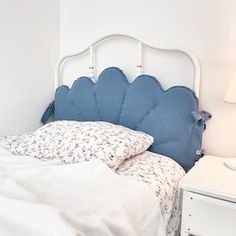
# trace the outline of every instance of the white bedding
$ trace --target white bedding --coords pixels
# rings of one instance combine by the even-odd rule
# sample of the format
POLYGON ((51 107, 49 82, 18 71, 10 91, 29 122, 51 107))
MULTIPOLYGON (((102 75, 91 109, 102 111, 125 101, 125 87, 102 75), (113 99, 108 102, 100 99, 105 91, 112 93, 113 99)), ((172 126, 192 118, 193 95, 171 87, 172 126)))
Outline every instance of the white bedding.
POLYGON ((156 196, 160 206, 161 211, 164 221, 166 229, 166 235, 171 236, 178 235, 179 225, 180 227, 181 211, 181 196, 179 186, 179 182, 185 174, 185 172, 181 166, 176 162, 172 159, 162 155, 147 151, 143 153, 127 160, 116 170, 117 174, 125 176, 147 184, 156 196))
MULTIPOLYGON (((169 158, 149 152, 145 152, 124 162, 117 170, 117 174, 125 176, 124 184, 130 182, 126 179, 131 179, 135 182, 142 182, 149 186, 158 203, 160 209, 164 224, 155 222, 155 225, 163 225, 160 227, 165 229, 166 235, 171 236, 176 234, 180 221, 180 216, 181 212, 180 205, 180 194, 178 186, 179 181, 185 173, 181 167, 176 162, 169 158)), ((25 165, 37 166, 38 170, 40 165, 54 165, 62 162, 59 160, 44 162, 32 157, 13 156, 9 154, 9 152, 0 148, 0 167, 9 168, 19 166, 23 167, 25 165)), ((141 199, 139 193, 136 193, 136 199, 141 199)), ((7 201, 10 199, 2 199, 3 195, 1 198, 1 202, 7 201)), ((60 220, 57 216, 59 226, 61 225, 60 220)), ((0 228, 2 219, 0 217, 0 228)), ((52 223, 51 228, 55 228, 52 223)), ((59 214, 54 212, 50 214, 59 214)), ((69 183, 72 180, 68 179, 69 183)), ((47 210, 42 215, 46 214, 47 210)), ((55 211, 54 207, 52 211, 55 211)))
POLYGON ((165 235, 165 227, 157 200, 148 186, 135 180, 130 179, 117 175, 101 162, 95 161, 77 164, 62 165, 55 161, 43 162, 33 158, 12 156, 8 155, 7 152, 1 151, 0 154, 0 235, 9 236, 14 235, 21 236, 49 236, 100 235, 157 235, 161 236, 165 235))

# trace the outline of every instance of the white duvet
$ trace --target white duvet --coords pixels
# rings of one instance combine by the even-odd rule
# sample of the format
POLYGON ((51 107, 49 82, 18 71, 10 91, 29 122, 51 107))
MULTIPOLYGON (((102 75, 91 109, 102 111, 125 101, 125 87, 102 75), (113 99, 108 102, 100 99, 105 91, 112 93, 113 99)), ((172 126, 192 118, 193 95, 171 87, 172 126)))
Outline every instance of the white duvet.
POLYGON ((80 164, 74 164, 62 165, 56 162, 40 162, 35 159, 25 157, 24 163, 22 157, 10 156, 5 153, 0 154, 0 235, 9 236, 47 236, 102 235, 117 235, 124 236, 128 235, 165 236, 165 228, 157 200, 149 187, 142 183, 117 175, 101 162, 91 162, 80 164))

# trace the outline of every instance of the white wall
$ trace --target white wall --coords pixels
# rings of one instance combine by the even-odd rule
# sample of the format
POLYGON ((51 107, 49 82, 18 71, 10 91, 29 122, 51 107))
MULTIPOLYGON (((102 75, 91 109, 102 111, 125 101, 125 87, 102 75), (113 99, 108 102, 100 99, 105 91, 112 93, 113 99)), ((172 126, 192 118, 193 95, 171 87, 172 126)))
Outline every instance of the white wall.
POLYGON ((147 1, 139 0, 122 0, 118 1, 112 0, 88 1, 78 0, 61 0, 60 45, 62 55, 75 52, 80 50, 87 46, 96 39, 107 34, 114 33, 123 33, 135 36, 148 43, 156 45, 183 45, 193 50, 197 55, 201 63, 202 73, 202 79, 200 105, 203 109, 210 111, 213 115, 212 119, 208 124, 207 131, 205 135, 204 145, 207 153, 225 156, 236 156, 235 136, 236 134, 236 105, 225 104, 222 102, 226 88, 236 69, 236 13, 235 15, 236 4, 235 0, 174 0, 151 0, 147 1))
POLYGON ((53 72, 58 52, 59 44, 59 0, 20 0, 0 0, 0 93, 0 135, 12 134, 26 132, 34 129, 40 125, 40 118, 44 109, 52 97, 53 87, 53 72))

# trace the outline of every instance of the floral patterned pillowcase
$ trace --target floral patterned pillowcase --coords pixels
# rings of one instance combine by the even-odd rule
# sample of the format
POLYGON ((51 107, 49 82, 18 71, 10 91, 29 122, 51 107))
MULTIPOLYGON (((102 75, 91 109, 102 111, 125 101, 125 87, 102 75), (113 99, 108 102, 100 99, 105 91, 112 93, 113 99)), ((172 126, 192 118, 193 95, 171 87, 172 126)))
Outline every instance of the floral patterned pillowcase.
POLYGON ((7 148, 5 149, 10 149, 12 145, 17 145, 22 141, 28 136, 29 136, 28 134, 24 134, 22 135, 6 136, 0 136, 0 147, 7 148))
POLYGON ((111 168, 115 169, 126 159, 143 152, 146 151, 153 142, 153 137, 140 131, 135 131, 125 127, 101 121, 95 122, 63 121, 57 121, 46 124, 33 133, 28 135, 10 137, 0 140, 4 144, 8 147, 11 153, 17 155, 24 155, 33 156, 40 159, 53 159, 58 158, 65 163, 74 163, 98 159, 104 162, 111 168))

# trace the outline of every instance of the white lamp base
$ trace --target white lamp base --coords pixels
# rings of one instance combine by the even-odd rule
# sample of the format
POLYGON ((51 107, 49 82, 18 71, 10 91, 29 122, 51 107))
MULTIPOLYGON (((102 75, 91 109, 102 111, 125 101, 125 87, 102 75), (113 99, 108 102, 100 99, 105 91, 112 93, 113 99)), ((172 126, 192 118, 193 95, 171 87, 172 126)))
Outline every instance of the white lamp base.
POLYGON ((225 167, 226 167, 234 171, 236 171, 236 158, 228 158, 230 159, 224 162, 225 167))

